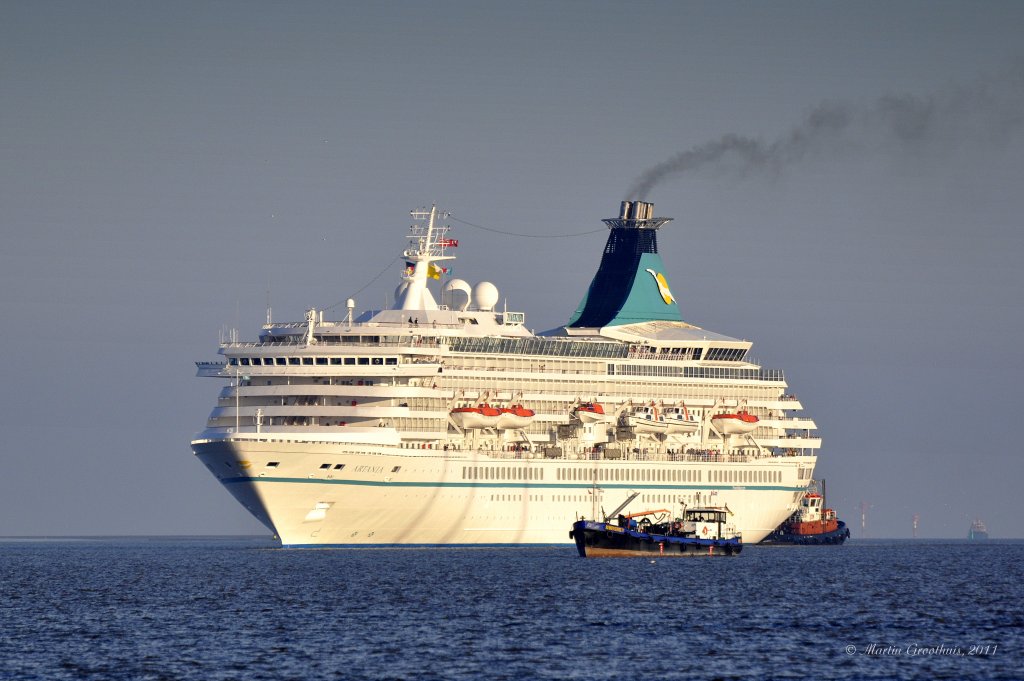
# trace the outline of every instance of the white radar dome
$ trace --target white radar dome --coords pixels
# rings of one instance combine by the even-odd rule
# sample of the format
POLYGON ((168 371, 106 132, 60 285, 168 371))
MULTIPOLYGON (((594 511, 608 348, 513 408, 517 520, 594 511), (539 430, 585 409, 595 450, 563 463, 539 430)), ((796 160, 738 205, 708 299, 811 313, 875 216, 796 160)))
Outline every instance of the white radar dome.
POLYGON ((484 281, 475 285, 472 292, 474 306, 479 310, 484 311, 489 311, 493 310, 499 299, 499 292, 497 288, 493 283, 484 281))
POLYGON ((452 309, 459 311, 465 311, 469 304, 471 297, 471 288, 467 281, 459 279, 452 279, 444 286, 443 291, 442 302, 448 305, 452 309))

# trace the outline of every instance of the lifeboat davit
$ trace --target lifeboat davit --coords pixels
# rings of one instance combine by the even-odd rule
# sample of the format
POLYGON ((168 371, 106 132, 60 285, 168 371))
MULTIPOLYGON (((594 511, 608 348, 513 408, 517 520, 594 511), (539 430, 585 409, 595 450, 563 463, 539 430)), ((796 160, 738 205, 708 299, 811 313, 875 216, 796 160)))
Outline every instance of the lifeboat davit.
POLYGON ((668 432, 668 426, 663 415, 659 413, 658 409, 652 406, 641 406, 633 408, 627 417, 627 422, 636 432, 660 434, 668 432))
POLYGON ((501 415, 502 411, 487 404, 482 404, 475 407, 460 407, 452 409, 450 413, 452 419, 462 430, 471 429, 479 429, 495 427, 501 415))
POLYGON ((584 423, 595 423, 607 420, 607 416, 601 404, 597 403, 588 402, 578 405, 573 412, 574 416, 584 423))
POLYGON ((525 408, 521 405, 515 405, 511 407, 499 409, 500 414, 494 427, 500 430, 525 428, 531 423, 535 415, 533 410, 525 408))
POLYGON ((700 427, 700 423, 693 414, 690 413, 686 407, 669 407, 664 410, 664 419, 667 425, 667 432, 670 434, 686 434, 696 432, 700 427))
POLYGON ((720 433, 724 435, 747 434, 754 431, 758 425, 759 418, 745 411, 741 411, 734 413, 723 413, 715 415, 711 419, 712 424, 720 433))

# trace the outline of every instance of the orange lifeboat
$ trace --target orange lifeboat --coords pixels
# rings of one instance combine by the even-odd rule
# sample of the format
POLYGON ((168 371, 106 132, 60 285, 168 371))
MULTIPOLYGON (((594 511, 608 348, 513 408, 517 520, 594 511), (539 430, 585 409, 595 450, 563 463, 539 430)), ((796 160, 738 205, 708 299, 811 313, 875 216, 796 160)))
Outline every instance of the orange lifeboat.
POLYGON ((724 435, 747 434, 755 430, 759 421, 758 417, 745 411, 741 411, 734 413, 722 413, 712 416, 711 420, 712 424, 720 433, 724 435))
POLYGON ((573 413, 582 423, 592 423, 601 422, 606 420, 606 415, 602 405, 594 402, 587 402, 579 405, 574 409, 573 413))
POLYGON ((481 404, 475 407, 460 407, 452 409, 450 413, 452 419, 462 430, 471 429, 482 429, 496 426, 501 415, 501 410, 490 406, 489 404, 481 404))
POLYGON ((499 409, 500 414, 494 427, 500 430, 515 429, 520 429, 529 425, 535 416, 535 412, 520 405, 515 405, 511 407, 499 409))

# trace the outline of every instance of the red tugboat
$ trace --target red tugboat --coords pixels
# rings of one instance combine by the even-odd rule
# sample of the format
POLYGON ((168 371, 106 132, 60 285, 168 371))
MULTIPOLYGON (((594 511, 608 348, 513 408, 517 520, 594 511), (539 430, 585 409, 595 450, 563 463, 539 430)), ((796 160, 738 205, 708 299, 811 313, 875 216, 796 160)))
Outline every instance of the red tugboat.
POLYGON ((841 544, 851 535, 845 523, 839 520, 834 510, 825 507, 823 495, 818 493, 814 487, 802 498, 800 508, 777 529, 762 541, 763 544, 841 544))

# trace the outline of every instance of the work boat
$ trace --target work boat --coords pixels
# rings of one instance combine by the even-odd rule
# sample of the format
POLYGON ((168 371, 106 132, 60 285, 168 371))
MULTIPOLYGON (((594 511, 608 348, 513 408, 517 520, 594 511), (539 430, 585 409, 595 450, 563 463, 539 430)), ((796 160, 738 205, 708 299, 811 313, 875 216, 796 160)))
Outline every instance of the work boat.
POLYGON ((667 514, 667 509, 620 515, 616 523, 606 518, 604 522, 582 519, 575 522, 568 536, 575 541, 579 557, 616 557, 639 556, 644 557, 729 556, 738 555, 742 550, 742 539, 727 522, 728 509, 710 508, 684 509, 684 516, 671 522, 651 522, 650 517, 667 514), (638 524, 636 517, 642 517, 638 524))
POLYGON ((745 543, 757 543, 793 513, 812 478, 820 440, 779 370, 764 369, 747 357, 752 343, 713 332, 684 321, 658 248, 657 236, 670 219, 655 217, 652 203, 626 201, 615 218, 604 220, 610 230, 597 271, 576 311, 564 326, 537 334, 528 329, 524 313, 498 306, 499 290, 492 282, 470 283, 449 275, 459 245, 437 208, 414 211, 391 308, 361 311, 353 299, 336 319, 313 307, 297 322, 266 321, 255 340, 224 339, 218 361, 198 362, 198 374, 225 382, 204 429, 192 441, 193 452, 234 497, 287 546, 542 544, 567 542, 566 525, 577 517, 593 518, 637 492, 631 512, 666 505, 730 508, 730 520, 745 543))

